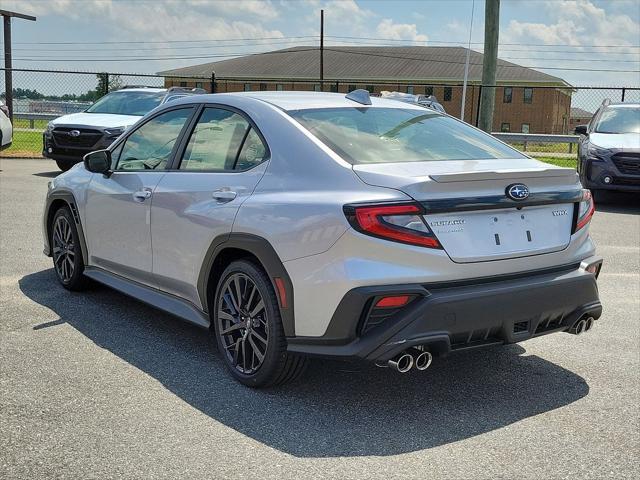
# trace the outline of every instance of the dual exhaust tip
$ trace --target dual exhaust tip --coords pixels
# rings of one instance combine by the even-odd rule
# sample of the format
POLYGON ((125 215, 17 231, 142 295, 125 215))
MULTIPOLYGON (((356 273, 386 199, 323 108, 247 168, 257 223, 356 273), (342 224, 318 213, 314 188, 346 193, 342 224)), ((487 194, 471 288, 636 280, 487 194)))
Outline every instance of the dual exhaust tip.
POLYGON ((572 334, 579 335, 588 331, 593 327, 594 321, 594 317, 587 317, 578 320, 572 326, 568 332, 572 334))
POLYGON ((408 373, 414 366, 417 370, 422 371, 426 370, 431 365, 433 358, 432 354, 430 352, 421 350, 415 348, 402 353, 387 362, 389 367, 401 373, 408 373))

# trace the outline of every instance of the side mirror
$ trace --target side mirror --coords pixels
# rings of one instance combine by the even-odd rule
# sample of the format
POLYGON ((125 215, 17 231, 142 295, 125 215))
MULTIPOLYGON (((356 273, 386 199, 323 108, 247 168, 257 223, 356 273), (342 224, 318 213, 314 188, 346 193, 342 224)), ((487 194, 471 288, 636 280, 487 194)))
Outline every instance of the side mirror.
POLYGON ((580 125, 575 127, 574 133, 578 135, 587 135, 588 133, 588 126, 586 125, 580 125))
POLYGON ((84 157, 84 164, 86 169, 91 172, 95 173, 99 173, 107 175, 110 173, 111 161, 111 154, 109 150, 99 150, 86 154, 84 157))

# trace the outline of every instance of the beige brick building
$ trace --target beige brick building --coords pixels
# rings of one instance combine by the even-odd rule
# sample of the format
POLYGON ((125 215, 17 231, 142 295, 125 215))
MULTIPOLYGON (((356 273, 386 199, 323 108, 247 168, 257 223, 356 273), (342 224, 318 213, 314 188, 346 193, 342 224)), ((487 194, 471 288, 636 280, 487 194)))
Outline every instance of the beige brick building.
MULTIPOLYGON (((218 93, 227 92, 269 90, 287 90, 328 91, 345 93, 356 88, 366 88, 372 93, 379 93, 384 90, 421 94, 434 95, 449 114, 460 117, 462 97, 462 82, 467 49, 460 47, 324 47, 324 83, 319 83, 319 49, 315 47, 297 47, 161 72, 167 86, 197 87, 218 93)), ((570 111, 572 87, 562 79, 499 59, 498 66, 493 131, 500 131, 559 134, 570 133, 570 111)), ((464 120, 475 125, 477 119, 483 57, 482 53, 471 51, 468 85, 464 120)))

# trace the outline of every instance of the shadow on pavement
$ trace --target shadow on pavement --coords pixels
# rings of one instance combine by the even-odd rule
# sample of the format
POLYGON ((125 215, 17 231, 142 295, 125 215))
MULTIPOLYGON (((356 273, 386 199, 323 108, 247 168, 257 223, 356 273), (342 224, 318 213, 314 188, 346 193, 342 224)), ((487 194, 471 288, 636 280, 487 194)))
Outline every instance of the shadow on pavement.
POLYGON ((54 178, 58 176, 58 175, 62 173, 61 171, 52 171, 48 172, 44 172, 34 173, 31 175, 42 177, 54 178))
POLYGON ((518 345, 453 355, 442 361, 435 360, 429 371, 402 375, 373 366, 349 363, 316 361, 298 383, 269 390, 252 390, 238 384, 229 377, 204 331, 99 285, 84 293, 69 293, 57 284, 52 269, 24 276, 19 282, 22 292, 32 300, 56 312, 61 319, 35 326, 33 333, 67 323, 91 340, 157 380, 173 393, 213 419, 273 448, 298 457, 385 456, 421 450, 469 438, 572 403, 588 394, 589 387, 583 378, 537 356, 524 356, 525 350, 518 345))
POLYGON ((596 211, 600 211, 612 213, 635 214, 640 214, 640 193, 609 191, 596 191, 594 198, 596 206, 596 211))

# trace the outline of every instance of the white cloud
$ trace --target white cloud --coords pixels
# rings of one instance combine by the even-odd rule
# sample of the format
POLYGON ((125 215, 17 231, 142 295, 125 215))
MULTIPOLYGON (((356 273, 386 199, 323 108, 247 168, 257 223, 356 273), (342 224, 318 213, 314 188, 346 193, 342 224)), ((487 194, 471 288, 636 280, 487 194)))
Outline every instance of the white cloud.
POLYGON ((390 19, 383 19, 378 25, 376 29, 377 34, 386 39, 399 40, 426 41, 429 39, 426 35, 418 33, 416 24, 405 24, 395 23, 390 19))

